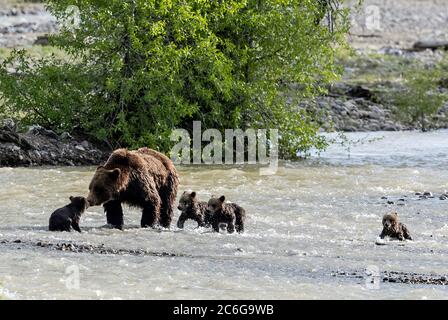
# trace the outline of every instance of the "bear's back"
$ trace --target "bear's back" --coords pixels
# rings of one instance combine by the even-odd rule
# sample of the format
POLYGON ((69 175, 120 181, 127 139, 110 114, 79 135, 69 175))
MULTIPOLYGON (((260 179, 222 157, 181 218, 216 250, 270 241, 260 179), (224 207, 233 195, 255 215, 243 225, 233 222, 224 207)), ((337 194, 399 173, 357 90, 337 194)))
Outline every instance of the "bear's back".
POLYGON ((104 166, 107 169, 119 168, 129 170, 135 170, 158 176, 165 176, 169 173, 175 173, 176 171, 174 165, 170 159, 164 155, 154 150, 147 148, 142 148, 130 151, 126 149, 118 149, 113 152, 104 166))
POLYGON ((61 230, 61 228, 64 229, 67 225, 70 226, 71 222, 71 220, 73 217, 75 213, 69 206, 65 206, 63 207, 58 209, 53 212, 50 217, 49 222, 49 227, 50 231, 61 230))

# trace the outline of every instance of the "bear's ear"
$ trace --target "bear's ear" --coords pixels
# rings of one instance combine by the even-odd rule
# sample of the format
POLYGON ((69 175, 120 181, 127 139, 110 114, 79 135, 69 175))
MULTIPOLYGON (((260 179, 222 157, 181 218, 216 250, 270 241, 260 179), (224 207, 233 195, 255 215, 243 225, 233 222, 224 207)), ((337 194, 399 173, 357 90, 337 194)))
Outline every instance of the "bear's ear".
POLYGON ((121 170, 117 168, 110 171, 110 176, 112 179, 116 179, 120 176, 121 172, 121 170))
POLYGON ((222 202, 226 201, 225 200, 225 196, 224 195, 222 196, 218 199, 222 202))
POLYGON ((195 198, 196 196, 196 192, 192 191, 194 192, 191 192, 190 196, 191 194, 191 198, 195 198))
POLYGON ((73 201, 74 197, 72 196, 70 196, 69 199, 71 201, 73 201))

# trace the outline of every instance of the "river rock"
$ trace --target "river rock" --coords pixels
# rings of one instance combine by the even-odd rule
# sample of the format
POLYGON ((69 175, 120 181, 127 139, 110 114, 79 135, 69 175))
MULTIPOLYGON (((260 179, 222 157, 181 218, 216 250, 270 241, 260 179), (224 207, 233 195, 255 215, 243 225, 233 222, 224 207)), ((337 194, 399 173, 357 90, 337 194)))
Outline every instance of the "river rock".
POLYGON ((34 45, 48 46, 49 44, 49 40, 48 35, 43 35, 45 36, 38 36, 36 40, 34 41, 34 45))
POLYGON ((444 41, 426 40, 421 40, 423 41, 418 41, 413 45, 413 49, 419 51, 428 49, 433 50, 441 49, 446 50, 448 50, 448 41, 444 41))
POLYGON ((65 140, 70 140, 74 138, 67 132, 64 132, 60 135, 60 139, 65 140))
POLYGON ((31 126, 26 133, 14 132, 8 127, 0 127, 0 167, 5 166, 13 167, 18 166, 60 165, 97 165, 105 161, 109 155, 109 151, 96 147, 86 140, 78 141, 68 134, 63 134, 59 136, 55 133, 40 126, 31 126))
POLYGON ((46 129, 41 126, 37 125, 31 125, 28 130, 28 134, 33 135, 41 135, 46 136, 53 139, 57 140, 59 138, 57 134, 54 131, 46 129))
POLYGON ((0 127, 3 127, 1 128, 6 129, 15 132, 17 131, 17 126, 13 119, 8 118, 0 121, 0 127))

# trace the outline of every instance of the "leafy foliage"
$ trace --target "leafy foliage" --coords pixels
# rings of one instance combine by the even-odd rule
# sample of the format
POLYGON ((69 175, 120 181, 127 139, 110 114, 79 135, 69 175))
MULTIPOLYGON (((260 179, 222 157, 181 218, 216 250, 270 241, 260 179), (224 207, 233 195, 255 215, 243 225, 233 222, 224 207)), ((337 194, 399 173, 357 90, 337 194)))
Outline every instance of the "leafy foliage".
POLYGON ((337 79, 341 71, 334 62, 336 45, 343 44, 348 27, 345 9, 337 9, 338 19, 331 30, 323 23, 318 23, 325 7, 320 0, 228 0, 224 1, 188 0, 47 0, 48 9, 61 21, 67 18, 67 6, 74 5, 80 9, 81 23, 75 30, 63 27, 59 33, 52 36, 51 43, 67 52, 70 57, 69 61, 53 58, 36 60, 27 58, 24 51, 15 52, 0 67, 0 96, 8 113, 19 115, 26 123, 38 123, 57 130, 68 130, 75 127, 108 141, 114 146, 136 146, 147 145, 165 152, 171 148, 170 134, 174 128, 191 128, 193 120, 202 120, 202 128, 242 128, 278 128, 281 136, 281 151, 284 157, 292 157, 313 147, 324 148, 326 143, 318 134, 318 127, 312 115, 297 111, 297 101, 287 101, 283 93, 288 83, 298 83, 300 87, 299 99, 310 96, 320 91, 324 84, 337 79), (17 66, 17 73, 11 74, 6 68, 17 66))
POLYGON ((437 113, 440 109, 448 100, 448 96, 446 92, 442 91, 439 87, 443 80, 442 76, 448 71, 448 66, 445 60, 434 66, 423 68, 416 68, 406 72, 403 76, 404 80, 404 89, 395 95, 394 102, 398 108, 398 116, 411 123, 419 123, 423 132, 428 129, 426 122, 427 118, 437 113))

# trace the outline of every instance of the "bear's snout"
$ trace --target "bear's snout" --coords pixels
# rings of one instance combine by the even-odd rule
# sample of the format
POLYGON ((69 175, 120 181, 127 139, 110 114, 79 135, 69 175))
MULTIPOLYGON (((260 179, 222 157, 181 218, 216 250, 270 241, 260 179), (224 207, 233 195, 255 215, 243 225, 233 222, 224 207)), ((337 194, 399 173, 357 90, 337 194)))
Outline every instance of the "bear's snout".
POLYGON ((182 211, 182 207, 180 206, 176 207, 178 208, 178 210, 182 211))
POLYGON ((89 207, 91 206, 95 206, 99 204, 96 204, 94 200, 89 196, 88 195, 87 200, 86 198, 89 207))

